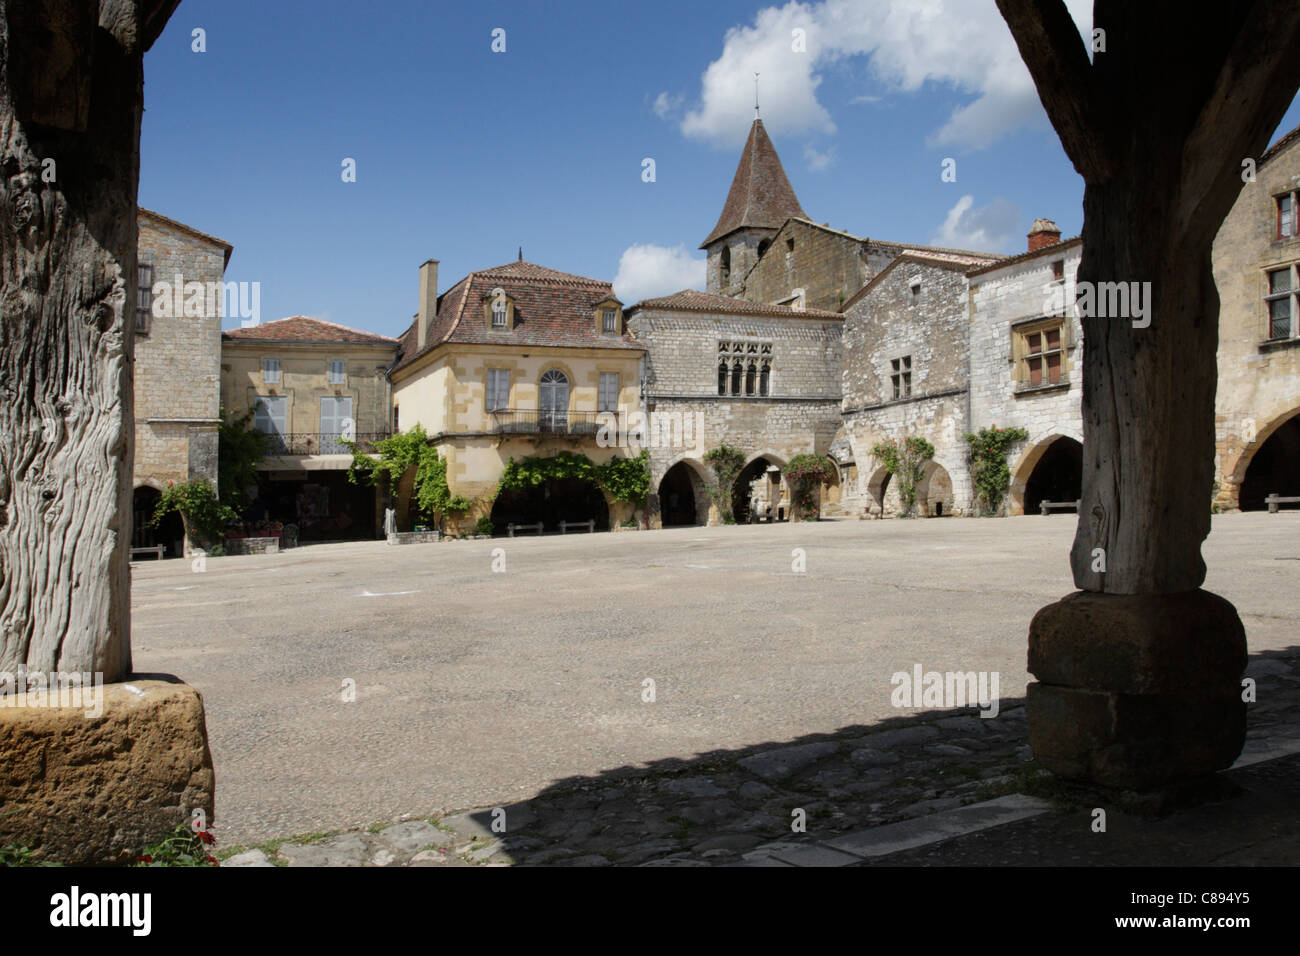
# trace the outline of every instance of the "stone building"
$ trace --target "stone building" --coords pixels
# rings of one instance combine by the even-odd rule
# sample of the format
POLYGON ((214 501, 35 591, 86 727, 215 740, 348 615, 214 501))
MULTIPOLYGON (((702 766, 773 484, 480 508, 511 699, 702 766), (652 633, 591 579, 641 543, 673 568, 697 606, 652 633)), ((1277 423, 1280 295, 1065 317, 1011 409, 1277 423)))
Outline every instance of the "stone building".
POLYGON ((229 419, 252 413, 252 426, 270 436, 269 454, 258 464, 258 488, 249 490, 256 515, 298 526, 301 540, 368 538, 377 535, 383 521, 376 488, 347 481, 353 455, 342 439, 365 444, 388 436, 390 399, 387 372, 395 359, 397 340, 309 317, 297 316, 226 331, 221 337, 222 404, 229 419))
POLYGON ((1082 444, 1081 400, 1083 345, 1082 331, 1075 307, 1075 279, 1083 247, 1079 238, 1059 242, 1059 232, 1049 220, 1037 220, 1026 253, 968 272, 970 393, 969 432, 992 427, 1026 429, 1029 438, 1009 449, 1010 488, 1005 504, 1008 514, 1039 514, 1041 502, 1074 502, 1081 494, 1082 444))
POLYGON ((900 443, 909 437, 925 438, 936 449, 916 490, 915 513, 926 517, 968 513, 971 496, 963 435, 968 429, 968 342, 970 323, 965 304, 965 270, 988 259, 907 251, 896 257, 844 304, 842 415, 851 453, 848 460, 858 466, 861 487, 845 497, 850 509, 885 516, 901 512, 897 485, 871 451, 875 444, 889 439, 900 443))
POLYGON ((1286 134, 1258 160, 1255 182, 1246 183, 1218 234, 1213 251, 1214 275, 1220 298, 1218 385, 1216 396, 1216 501, 1222 509, 1256 510, 1264 507, 1266 495, 1300 496, 1300 299, 1300 230, 1297 226, 1297 201, 1300 190, 1300 131, 1299 127, 1286 134))
MULTIPOLYGON (((560 522, 594 521, 597 529, 612 528, 632 518, 633 507, 608 497, 592 483, 576 479, 543 483, 528 491, 495 494, 504 469, 512 459, 553 457, 563 451, 583 454, 596 463, 640 453, 613 435, 602 441, 600 414, 625 417, 641 411, 640 385, 645 348, 625 328, 623 309, 609 282, 568 274, 522 260, 470 273, 438 296, 437 262, 431 259, 420 268, 420 310, 401 339, 391 374, 394 428, 407 429, 420 423, 446 463, 448 490, 471 501, 469 513, 448 519, 448 531, 472 531, 478 518, 488 516, 499 531, 513 524, 542 524, 546 530, 558 530, 560 522)), ((411 476, 399 491, 399 525, 407 531, 411 476)))
POLYGON ((218 442, 223 279, 232 251, 232 244, 142 207, 139 211, 138 266, 139 275, 134 342, 134 385, 133 548, 162 544, 168 557, 178 557, 184 552, 184 531, 178 515, 172 514, 155 528, 146 526, 167 483, 206 478, 216 487, 218 442))
POLYGON ((645 404, 654 433, 671 437, 650 441, 652 498, 650 508, 652 525, 717 523, 718 515, 707 492, 714 476, 701 457, 709 450, 724 444, 745 452, 747 462, 732 491, 735 519, 747 521, 755 496, 772 506, 774 518, 785 517, 789 497, 778 476, 792 456, 802 453, 827 453, 841 424, 839 380, 841 316, 829 311, 760 304, 727 296, 688 290, 661 298, 642 301, 628 310, 628 330, 648 349, 645 377, 645 404))

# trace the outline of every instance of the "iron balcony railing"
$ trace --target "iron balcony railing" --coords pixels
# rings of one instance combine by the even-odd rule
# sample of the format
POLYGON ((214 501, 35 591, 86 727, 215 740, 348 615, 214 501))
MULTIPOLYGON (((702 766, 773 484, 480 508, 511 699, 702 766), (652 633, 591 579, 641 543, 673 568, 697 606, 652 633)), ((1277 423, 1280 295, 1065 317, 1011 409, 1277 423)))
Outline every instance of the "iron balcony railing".
POLYGON ((493 423, 493 431, 497 434, 554 434, 580 436, 597 434, 597 412, 579 412, 527 409, 499 409, 490 412, 493 423))
POLYGON ((350 454, 351 450, 342 440, 355 441, 358 452, 375 452, 374 443, 392 436, 390 432, 357 433, 353 434, 337 433, 266 433, 265 456, 321 455, 326 454, 350 454))

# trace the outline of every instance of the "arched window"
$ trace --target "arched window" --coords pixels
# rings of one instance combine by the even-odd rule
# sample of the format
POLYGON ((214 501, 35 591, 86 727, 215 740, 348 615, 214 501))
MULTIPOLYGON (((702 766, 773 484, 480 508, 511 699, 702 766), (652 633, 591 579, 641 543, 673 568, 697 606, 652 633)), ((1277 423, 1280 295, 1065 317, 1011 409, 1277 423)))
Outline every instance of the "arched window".
POLYGON ((743 367, 741 361, 736 361, 732 368, 731 394, 736 395, 742 394, 743 367))
POLYGON ((747 367, 745 379, 745 395, 750 396, 755 394, 756 379, 757 371, 755 364, 751 361, 747 367))
POLYGON ((718 371, 718 395, 723 396, 727 395, 728 368, 725 359, 719 362, 718 371))
POLYGON ((492 317, 492 328, 503 329, 507 326, 507 306, 506 301, 499 297, 493 300, 491 309, 492 317))
POLYGON ((766 397, 769 393, 770 371, 770 363, 765 361, 762 364, 759 381, 759 395, 766 397))
POLYGON ((721 277, 724 282, 729 280, 731 268, 731 256, 729 246, 724 246, 721 255, 721 277))
POLYGON ((569 401, 569 381, 564 373, 554 368, 543 373, 540 380, 539 397, 539 423, 544 430, 561 429, 567 427, 567 416, 569 401))
POLYGON ((758 255, 760 259, 770 246, 770 241, 765 239, 759 242, 758 249, 758 255))

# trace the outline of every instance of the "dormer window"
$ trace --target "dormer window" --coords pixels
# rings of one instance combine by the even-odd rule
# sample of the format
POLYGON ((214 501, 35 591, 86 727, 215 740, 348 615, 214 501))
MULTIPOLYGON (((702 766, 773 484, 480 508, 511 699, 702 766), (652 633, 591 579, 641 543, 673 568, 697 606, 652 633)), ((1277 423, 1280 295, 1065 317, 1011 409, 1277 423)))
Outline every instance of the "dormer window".
POLYGON ((594 328, 600 335, 619 335, 622 331, 622 311, 621 304, 618 300, 612 298, 596 303, 594 310, 594 328))
POLYGON ((502 289, 498 287, 492 290, 484 296, 484 313, 487 326, 490 331, 502 332, 512 330, 515 322, 515 300, 502 289))

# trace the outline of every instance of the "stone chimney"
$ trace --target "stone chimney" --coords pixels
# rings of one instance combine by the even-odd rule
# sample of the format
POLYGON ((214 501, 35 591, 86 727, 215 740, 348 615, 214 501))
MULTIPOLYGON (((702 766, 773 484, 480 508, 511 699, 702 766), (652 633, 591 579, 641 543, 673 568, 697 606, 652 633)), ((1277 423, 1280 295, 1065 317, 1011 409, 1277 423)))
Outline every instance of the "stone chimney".
POLYGON ((1060 231, 1057 225, 1050 219, 1040 218, 1035 220, 1028 234, 1028 251, 1032 252, 1060 242, 1060 231))
POLYGON ((437 296, 438 260, 429 259, 420 268, 419 310, 417 318, 417 350, 423 350, 427 344, 433 323, 437 316, 437 296))

